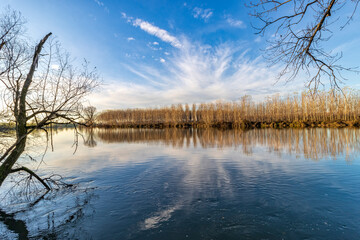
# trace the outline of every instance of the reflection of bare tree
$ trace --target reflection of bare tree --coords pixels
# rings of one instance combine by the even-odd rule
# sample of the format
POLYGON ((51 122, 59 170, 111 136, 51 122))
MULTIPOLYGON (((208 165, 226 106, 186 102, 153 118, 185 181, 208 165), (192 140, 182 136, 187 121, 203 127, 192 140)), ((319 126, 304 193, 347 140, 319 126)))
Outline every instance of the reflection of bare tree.
POLYGON ((120 142, 136 143, 138 142, 161 143, 163 144, 181 148, 185 145, 190 145, 191 141, 196 137, 195 130, 189 129, 171 129, 167 128, 165 129, 98 129, 94 130, 96 137, 100 140, 107 143, 120 142))
POLYGON ((136 143, 145 143, 162 144, 178 148, 194 146, 193 147, 201 146, 203 148, 218 148, 231 147, 240 148, 245 154, 251 154, 254 146, 267 146, 269 152, 285 153, 292 154, 302 154, 307 158, 315 160, 326 157, 336 158, 340 154, 344 154, 347 160, 350 160, 351 153, 360 152, 360 130, 351 128, 335 129, 337 128, 284 129, 280 130, 276 129, 255 129, 247 131, 237 130, 223 130, 210 128, 206 129, 179 129, 167 128, 165 129, 94 129, 93 132, 98 139, 107 143, 119 142, 136 143))
POLYGON ((85 128, 84 130, 85 136, 84 141, 84 145, 90 147, 90 148, 95 147, 97 146, 97 142, 95 140, 94 136, 94 132, 93 128, 85 128))
POLYGON ((4 223, 9 230, 17 234, 18 235, 18 239, 28 239, 28 233, 29 233, 27 229, 26 224, 24 221, 15 219, 15 218, 14 214, 8 214, 0 209, 0 222, 4 223))

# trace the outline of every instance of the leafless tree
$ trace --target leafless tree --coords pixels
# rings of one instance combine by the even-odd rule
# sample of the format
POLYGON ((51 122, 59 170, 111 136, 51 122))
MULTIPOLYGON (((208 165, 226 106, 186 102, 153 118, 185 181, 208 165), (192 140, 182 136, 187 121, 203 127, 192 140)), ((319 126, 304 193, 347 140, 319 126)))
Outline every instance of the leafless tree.
POLYGON ((158 108, 130 109, 108 110, 104 111, 97 115, 96 122, 98 126, 109 127, 146 127, 150 128, 177 127, 181 128, 189 126, 203 128, 214 127, 231 128, 253 127, 255 123, 255 127, 280 127, 272 124, 286 124, 287 126, 300 127, 310 126, 315 123, 318 126, 360 126, 360 91, 343 87, 342 92, 333 90, 327 91, 319 90, 315 96, 311 91, 305 91, 301 93, 294 93, 281 97, 278 93, 267 97, 265 101, 256 102, 248 95, 241 97, 239 101, 230 102, 202 103, 197 107, 193 104, 192 109, 182 108, 181 105, 158 108), (188 116, 191 111, 191 118, 188 116))
POLYGON ((285 65, 282 71, 280 72, 279 77, 286 75, 286 80, 291 81, 302 72, 306 72, 309 78, 307 85, 310 89, 317 90, 319 86, 324 84, 322 79, 327 78, 332 88, 336 89, 340 89, 339 85, 345 78, 340 74, 344 71, 356 71, 356 68, 345 67, 338 64, 338 60, 342 57, 342 53, 332 53, 332 51, 324 49, 322 44, 330 39, 333 33, 331 26, 340 19, 346 18, 338 15, 341 14, 340 9, 352 4, 353 12, 342 25, 340 29, 344 28, 352 19, 357 10, 360 0, 285 0, 281 1, 271 0, 254 0, 247 5, 252 9, 251 15, 262 22, 259 26, 255 26, 259 34, 264 34, 266 30, 274 31, 273 37, 268 41, 269 45, 266 50, 266 56, 275 64, 282 63, 285 65))
POLYGON ((24 152, 28 136, 36 130, 43 130, 49 140, 48 127, 54 124, 77 124, 81 123, 82 102, 85 96, 93 90, 98 84, 98 77, 96 71, 88 68, 87 62, 80 68, 73 67, 69 54, 63 50, 58 42, 49 33, 45 36, 33 48, 23 34, 23 20, 19 13, 11 11, 0 17, 0 34, 2 34, 0 54, 0 66, 1 70, 0 81, 3 100, 4 112, 10 117, 6 120, 15 124, 15 140, 0 152, 0 187, 9 174, 20 171, 24 171, 39 180, 46 188, 50 188, 49 184, 41 178, 33 171, 23 166, 19 166, 17 162, 24 152))
POLYGON ((89 124, 87 125, 92 126, 94 124, 96 115, 96 107, 92 106, 87 106, 89 107, 84 108, 83 113, 84 111, 84 117, 86 124, 89 124))

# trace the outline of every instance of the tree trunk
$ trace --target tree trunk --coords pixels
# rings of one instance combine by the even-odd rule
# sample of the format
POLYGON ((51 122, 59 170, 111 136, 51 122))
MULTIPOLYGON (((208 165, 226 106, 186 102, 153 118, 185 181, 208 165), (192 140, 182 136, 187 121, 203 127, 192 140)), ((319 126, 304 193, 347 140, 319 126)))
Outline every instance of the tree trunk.
POLYGON ((0 167, 0 187, 9 174, 12 172, 12 168, 25 149, 28 131, 27 128, 26 101, 28 90, 32 82, 34 73, 36 69, 42 48, 48 38, 50 37, 51 33, 49 33, 42 39, 36 47, 33 57, 32 63, 31 65, 23 86, 18 100, 19 102, 19 108, 14 110, 18 113, 15 114, 16 122, 16 133, 17 143, 15 148, 11 152, 8 157, 6 157, 4 161, 0 167))
POLYGON ((5 160, 3 164, 0 167, 0 187, 9 174, 11 173, 13 165, 14 165, 23 152, 25 148, 26 142, 26 138, 28 137, 24 137, 17 145, 15 148, 5 160))

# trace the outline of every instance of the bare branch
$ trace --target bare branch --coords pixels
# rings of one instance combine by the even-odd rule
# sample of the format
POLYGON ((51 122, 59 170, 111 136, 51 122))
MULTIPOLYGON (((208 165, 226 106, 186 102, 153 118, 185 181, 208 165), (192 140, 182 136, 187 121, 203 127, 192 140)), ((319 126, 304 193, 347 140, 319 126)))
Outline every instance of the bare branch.
POLYGON ((18 168, 14 169, 11 170, 11 173, 19 172, 20 171, 24 171, 28 173, 32 176, 36 178, 47 190, 51 190, 51 189, 45 181, 35 173, 31 170, 23 166, 23 167, 18 168))
MULTIPOLYGON (((16 135, 13 144, 3 150, 4 154, 0 158, 0 187, 9 174, 15 171, 26 171, 35 177, 32 171, 24 168, 12 169, 15 164, 25 150, 27 137, 37 129, 43 129, 54 124, 62 124, 66 123, 86 125, 83 121, 82 113, 84 97, 99 85, 96 69, 89 69, 87 62, 80 68, 73 65, 70 54, 63 50, 59 42, 50 37, 53 33, 49 33, 42 38, 34 48, 23 34, 23 20, 18 12, 9 11, 0 16, 0 82, 5 106, 4 113, 7 113, 9 122, 14 122, 16 135)), ((46 141, 50 141, 52 147, 52 137, 47 135, 46 141)))
MULTIPOLYGON (((320 85, 323 85, 323 80, 328 78, 331 88, 340 89, 339 85, 345 80, 342 76, 341 72, 346 71, 353 71, 357 72, 355 68, 341 66, 337 64, 338 60, 342 58, 342 54, 333 54, 329 51, 322 50, 322 43, 331 39, 332 33, 329 27, 334 23, 329 21, 330 18, 335 16, 345 5, 353 4, 356 10, 360 0, 344 1, 346 0, 289 0, 283 1, 267 0, 252 1, 248 6, 252 9, 251 15, 261 22, 260 27, 255 27, 258 34, 263 34, 269 29, 276 31, 270 39, 268 48, 266 50, 266 57, 270 60, 272 64, 284 64, 283 70, 279 74, 279 78, 286 76, 287 82, 295 79, 300 73, 304 73, 308 75, 307 86, 316 91, 320 85)), ((347 25, 354 15, 354 11, 347 22, 340 29, 347 25)))

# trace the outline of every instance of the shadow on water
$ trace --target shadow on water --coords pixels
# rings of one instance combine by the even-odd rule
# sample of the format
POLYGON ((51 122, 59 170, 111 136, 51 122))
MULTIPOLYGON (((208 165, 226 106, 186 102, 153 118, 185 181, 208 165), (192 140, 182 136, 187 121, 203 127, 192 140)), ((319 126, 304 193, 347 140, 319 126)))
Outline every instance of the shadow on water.
POLYGON ((28 236, 29 232, 27 228, 26 224, 24 221, 15 219, 15 214, 8 214, 0 209, 0 222, 1 222, 11 231, 18 235, 18 239, 20 240, 24 240, 28 239, 28 236))

